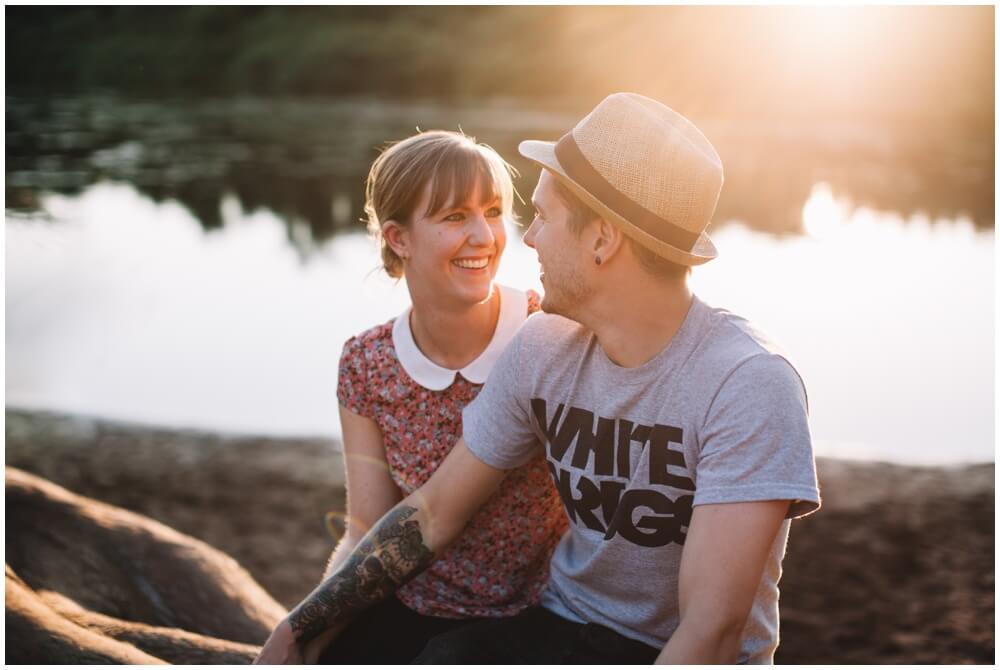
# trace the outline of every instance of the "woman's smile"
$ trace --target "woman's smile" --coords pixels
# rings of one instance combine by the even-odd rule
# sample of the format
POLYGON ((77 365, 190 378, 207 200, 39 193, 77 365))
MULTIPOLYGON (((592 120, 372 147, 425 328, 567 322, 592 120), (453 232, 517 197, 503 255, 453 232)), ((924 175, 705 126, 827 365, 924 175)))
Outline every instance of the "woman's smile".
POLYGON ((452 264, 462 269, 473 271, 481 271, 487 269, 493 256, 481 256, 479 257, 465 257, 452 260, 452 264))

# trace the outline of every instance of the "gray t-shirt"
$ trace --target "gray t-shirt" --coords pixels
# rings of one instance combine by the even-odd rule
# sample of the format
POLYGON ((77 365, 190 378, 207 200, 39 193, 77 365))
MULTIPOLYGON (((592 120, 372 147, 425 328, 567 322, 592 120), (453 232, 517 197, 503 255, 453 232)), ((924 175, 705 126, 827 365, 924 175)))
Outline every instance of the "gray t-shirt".
MULTIPOLYGON (((681 328, 667 347, 639 368, 622 368, 608 359, 592 331, 562 317, 539 313, 528 320, 500 358, 479 396, 463 411, 464 437, 470 450, 486 464, 505 469, 521 466, 543 449, 571 523, 552 557, 550 582, 541 604, 566 619, 603 625, 658 648, 664 646, 678 625, 678 570, 693 505, 790 499, 789 520, 817 510, 820 502, 807 418, 807 399, 802 381, 790 363, 746 320, 695 299, 681 328)), ((771 663, 778 641, 778 583, 790 522, 786 519, 773 545, 743 634, 739 663, 771 663)))

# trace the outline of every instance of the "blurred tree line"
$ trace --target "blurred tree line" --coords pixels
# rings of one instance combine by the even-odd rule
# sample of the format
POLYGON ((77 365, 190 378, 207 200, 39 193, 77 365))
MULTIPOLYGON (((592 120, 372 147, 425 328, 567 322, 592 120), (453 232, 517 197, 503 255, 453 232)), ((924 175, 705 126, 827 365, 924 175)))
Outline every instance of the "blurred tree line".
POLYGON ((142 96, 225 96, 238 94, 308 96, 368 95, 400 100, 493 98, 576 99, 583 110, 613 90, 633 90, 669 101, 687 114, 709 116, 907 119, 946 119, 993 134, 993 7, 922 7, 840 8, 818 16, 796 7, 496 7, 397 6, 277 7, 19 7, 6 7, 7 93, 61 95, 102 88, 142 96))
POLYGON ((206 94, 317 95, 373 93, 391 97, 457 97, 497 91, 499 83, 513 94, 531 94, 530 79, 522 76, 526 59, 514 59, 515 38, 529 27, 529 21, 548 21, 553 11, 513 12, 496 7, 445 8, 412 6, 276 7, 114 7, 13 7, 7 13, 7 51, 18 65, 8 68, 8 87, 50 91, 104 87, 144 94, 206 94))

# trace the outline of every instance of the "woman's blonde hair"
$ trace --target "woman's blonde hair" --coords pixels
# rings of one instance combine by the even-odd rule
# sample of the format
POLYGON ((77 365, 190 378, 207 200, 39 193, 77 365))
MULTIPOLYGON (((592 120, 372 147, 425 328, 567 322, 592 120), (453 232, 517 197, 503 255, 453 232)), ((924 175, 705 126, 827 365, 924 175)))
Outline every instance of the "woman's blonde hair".
POLYGON ((512 176, 517 172, 491 148, 460 132, 435 130, 422 132, 391 145, 379 155, 372 165, 366 183, 365 211, 368 229, 379 244, 384 268, 389 276, 399 279, 403 274, 403 263, 384 238, 381 228, 384 222, 392 220, 404 226, 409 225, 425 188, 430 184, 430 203, 423 217, 460 204, 476 185, 485 203, 500 197, 505 219, 514 220, 512 176))

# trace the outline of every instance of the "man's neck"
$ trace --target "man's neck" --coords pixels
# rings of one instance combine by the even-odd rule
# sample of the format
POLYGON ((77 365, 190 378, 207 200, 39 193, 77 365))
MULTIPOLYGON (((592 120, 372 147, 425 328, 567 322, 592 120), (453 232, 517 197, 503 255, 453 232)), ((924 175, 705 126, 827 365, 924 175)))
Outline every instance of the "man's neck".
POLYGON ((638 367, 651 359, 668 346, 683 324, 693 301, 693 294, 685 281, 664 282, 643 277, 637 280, 622 282, 604 295, 597 296, 586 316, 581 319, 582 324, 594 331, 600 345, 610 360, 619 366, 627 368, 638 367))
POLYGON ((409 323, 414 340, 421 352, 434 363, 451 370, 461 369, 476 359, 492 340, 498 322, 500 303, 499 289, 494 287, 491 298, 480 304, 447 306, 411 295, 413 306, 409 323))

